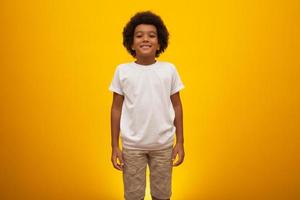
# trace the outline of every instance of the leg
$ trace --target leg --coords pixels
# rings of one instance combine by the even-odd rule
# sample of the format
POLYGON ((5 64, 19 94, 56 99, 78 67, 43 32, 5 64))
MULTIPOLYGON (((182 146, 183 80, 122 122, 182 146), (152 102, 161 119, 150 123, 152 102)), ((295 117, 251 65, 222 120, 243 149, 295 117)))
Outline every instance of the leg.
POLYGON ((171 188, 172 186, 171 182, 172 180, 172 167, 173 169, 172 162, 172 146, 166 149, 151 151, 149 153, 149 158, 150 180, 150 186, 152 198, 154 200, 158 199, 161 200, 166 200, 170 199, 172 192, 171 188))
POLYGON ((152 200, 171 200, 169 199, 158 199, 152 196, 152 200))
POLYGON ((137 150, 123 149, 122 153, 124 162, 123 176, 124 190, 124 196, 126 200, 143 200, 145 195, 146 183, 146 171, 147 161, 148 161, 146 153, 143 151, 137 150))

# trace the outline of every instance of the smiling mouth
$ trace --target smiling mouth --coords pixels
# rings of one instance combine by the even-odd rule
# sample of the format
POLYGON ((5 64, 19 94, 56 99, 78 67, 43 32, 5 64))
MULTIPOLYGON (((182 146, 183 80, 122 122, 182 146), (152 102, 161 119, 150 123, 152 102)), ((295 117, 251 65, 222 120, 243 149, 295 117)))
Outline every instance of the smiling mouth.
POLYGON ((140 48, 143 49, 148 49, 152 47, 151 45, 141 45, 140 48))

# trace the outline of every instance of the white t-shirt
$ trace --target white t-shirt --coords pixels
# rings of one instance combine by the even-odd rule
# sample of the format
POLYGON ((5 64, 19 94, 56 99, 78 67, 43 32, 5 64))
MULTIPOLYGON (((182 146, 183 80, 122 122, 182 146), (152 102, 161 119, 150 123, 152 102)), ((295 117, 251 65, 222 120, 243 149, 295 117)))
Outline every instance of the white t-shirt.
POLYGON ((171 63, 161 61, 157 61, 150 65, 141 65, 134 62, 126 63, 118 65, 116 68, 113 79, 109 87, 109 90, 124 96, 124 99, 120 123, 120 132, 123 148, 132 149, 153 150, 157 150, 169 147, 173 145, 176 128, 174 125, 175 114, 170 97, 173 94, 184 88, 184 86, 177 71, 175 66, 171 63))

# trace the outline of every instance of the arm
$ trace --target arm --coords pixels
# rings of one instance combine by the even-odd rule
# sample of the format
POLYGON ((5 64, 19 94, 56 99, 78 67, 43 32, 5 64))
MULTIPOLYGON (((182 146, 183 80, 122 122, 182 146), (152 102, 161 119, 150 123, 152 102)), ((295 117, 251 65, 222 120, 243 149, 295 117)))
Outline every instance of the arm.
POLYGON ((112 155, 111 160, 114 167, 119 170, 122 170, 123 166, 122 152, 121 151, 119 147, 119 139, 120 125, 120 121, 122 109, 123 102, 124 100, 124 96, 121 95, 114 92, 113 95, 113 101, 111 109, 111 139, 112 155), (116 161, 119 160, 120 164, 116 161))
POLYGON ((175 160, 177 154, 178 154, 178 158, 177 162, 172 166, 177 166, 179 165, 183 162, 185 153, 184 152, 184 146, 183 127, 183 117, 182 106, 180 98, 179 92, 175 93, 176 94, 171 95, 171 100, 175 113, 175 117, 174 124, 176 128, 176 143, 173 149, 172 159, 175 160))

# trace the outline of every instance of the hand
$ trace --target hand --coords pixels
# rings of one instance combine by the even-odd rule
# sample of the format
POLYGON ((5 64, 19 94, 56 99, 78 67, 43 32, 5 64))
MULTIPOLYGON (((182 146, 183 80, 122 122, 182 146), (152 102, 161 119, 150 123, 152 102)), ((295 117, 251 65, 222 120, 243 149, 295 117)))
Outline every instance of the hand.
POLYGON ((184 148, 182 143, 176 143, 176 144, 173 149, 172 154, 172 160, 173 166, 178 166, 183 162, 185 154, 184 152, 184 148), (174 163, 177 153, 178 155, 178 160, 174 163))
POLYGON ((118 170, 124 171, 123 170, 123 168, 124 164, 122 156, 122 151, 118 148, 120 147, 114 147, 112 150, 112 154, 111 161, 115 169, 116 168, 118 170))

